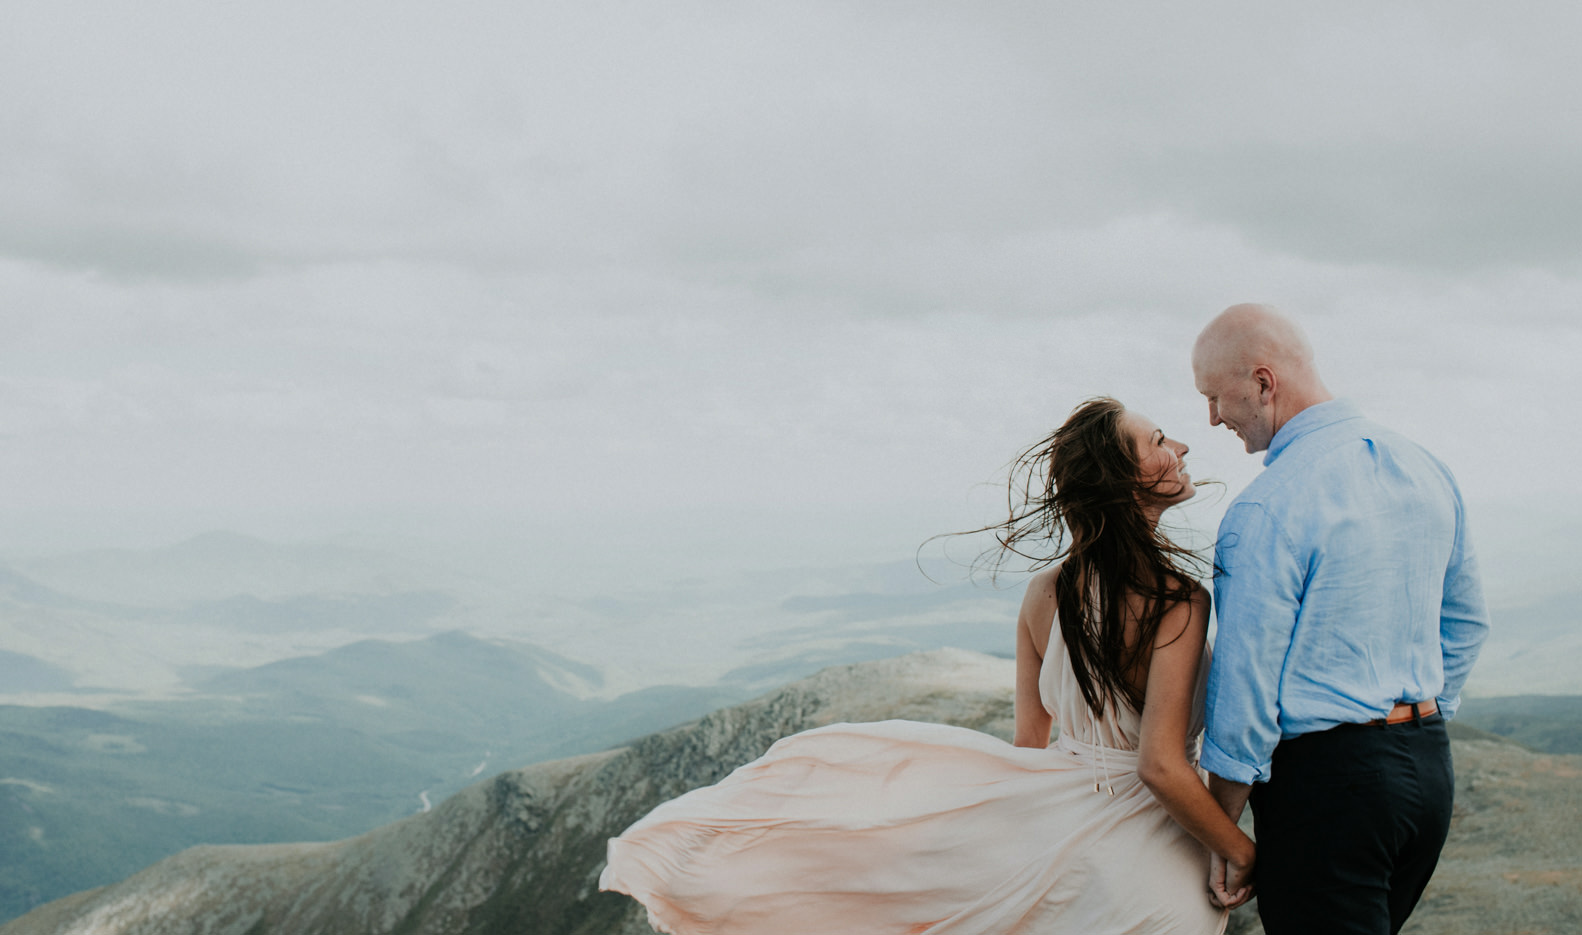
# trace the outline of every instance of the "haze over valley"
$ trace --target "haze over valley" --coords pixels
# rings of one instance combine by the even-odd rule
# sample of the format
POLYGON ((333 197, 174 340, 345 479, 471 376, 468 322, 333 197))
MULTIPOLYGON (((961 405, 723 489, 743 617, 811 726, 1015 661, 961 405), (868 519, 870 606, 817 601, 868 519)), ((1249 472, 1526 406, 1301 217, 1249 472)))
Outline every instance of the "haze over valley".
POLYGON ((952 644, 1004 652, 1016 593, 931 584, 912 562, 837 571, 801 569, 586 597, 524 594, 471 575, 373 550, 324 544, 284 545, 233 533, 211 533, 155 550, 112 549, 11 560, 0 576, 0 707, 0 919, 77 890, 118 879, 159 858, 196 844, 323 840, 353 835, 430 807, 478 778, 536 761, 598 750, 691 718, 828 665, 952 644))
MULTIPOLYGON (((594 594, 546 593, 426 557, 330 542, 280 543, 236 533, 213 532, 156 549, 108 549, 9 558, 0 575, 0 822, 0 918, 131 872, 195 844, 328 840, 347 837, 427 809, 480 778, 548 759, 602 750, 833 666, 947 646, 1009 656, 1021 578, 969 581, 963 552, 840 567, 740 568, 730 573, 614 586, 594 594)), ((1495 611, 1498 633, 1468 695, 1582 694, 1582 676, 1564 661, 1575 657, 1574 601, 1562 590, 1544 599, 1495 611)), ((1467 720, 1552 752, 1582 752, 1573 712, 1512 697, 1467 702, 1467 720)))

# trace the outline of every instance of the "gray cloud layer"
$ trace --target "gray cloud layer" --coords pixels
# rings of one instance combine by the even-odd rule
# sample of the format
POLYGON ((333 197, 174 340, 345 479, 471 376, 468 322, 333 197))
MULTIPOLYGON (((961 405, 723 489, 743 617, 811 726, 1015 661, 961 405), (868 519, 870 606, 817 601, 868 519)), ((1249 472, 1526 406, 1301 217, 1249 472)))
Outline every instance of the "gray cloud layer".
POLYGON ((728 262, 782 266, 804 252, 956 238, 979 244, 1037 231, 1087 231, 1118 216, 1172 215, 1189 224, 1236 229, 1262 247, 1317 259, 1445 267, 1570 264, 1578 254, 1582 133, 1574 119, 1582 93, 1569 76, 1580 11, 1568 4, 1491 13, 1479 4, 1327 5, 1322 9, 1152 4, 1072 9, 1014 3, 956 9, 875 3, 766 5, 474 4, 443 11, 424 4, 279 4, 245 10, 169 4, 147 9, 20 4, 0 70, 5 92, 0 242, 14 255, 136 277, 244 276, 272 265, 390 258, 530 271, 619 261, 709 272, 728 262))
POLYGON ((1574 428, 1582 195, 1582 87, 1568 78, 1582 10, 1567 4, 1489 10, 1484 4, 1111 4, 485 4, 13 5, 0 47, 0 401, 2 507, 240 510, 500 506, 543 512, 767 509, 823 518, 882 508, 907 538, 961 523, 967 491, 1086 394, 1115 392, 1191 441, 1209 472, 1239 483, 1256 467, 1205 425, 1186 370, 1185 349, 1205 317, 1233 300, 1274 299, 1305 315, 1337 387, 1441 451, 1484 500, 1569 498, 1553 464, 1580 455, 1574 428))

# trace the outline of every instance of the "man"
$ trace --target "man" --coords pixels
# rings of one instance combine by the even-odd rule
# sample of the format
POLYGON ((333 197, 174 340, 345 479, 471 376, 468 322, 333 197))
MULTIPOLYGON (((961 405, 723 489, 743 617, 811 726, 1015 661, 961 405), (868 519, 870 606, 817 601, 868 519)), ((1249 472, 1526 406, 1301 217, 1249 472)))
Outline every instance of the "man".
MULTIPOLYGON (((1422 447, 1364 418, 1355 405, 1333 397, 1318 375, 1310 345, 1297 324, 1267 305, 1236 305, 1217 316, 1198 336, 1192 359, 1196 387, 1208 400, 1210 425, 1225 425, 1242 439, 1249 454, 1266 450, 1264 471, 1229 505, 1216 544, 1217 639, 1206 699, 1208 724, 1201 764, 1210 772, 1210 789, 1234 820, 1251 798, 1258 851, 1256 877, 1260 916, 1269 935, 1399 932, 1434 870, 1449 827, 1454 782, 1444 720, 1451 717, 1489 625, 1458 486, 1448 470, 1422 447)), ((1252 870, 1214 860, 1209 888, 1223 905, 1247 882, 1252 870)))

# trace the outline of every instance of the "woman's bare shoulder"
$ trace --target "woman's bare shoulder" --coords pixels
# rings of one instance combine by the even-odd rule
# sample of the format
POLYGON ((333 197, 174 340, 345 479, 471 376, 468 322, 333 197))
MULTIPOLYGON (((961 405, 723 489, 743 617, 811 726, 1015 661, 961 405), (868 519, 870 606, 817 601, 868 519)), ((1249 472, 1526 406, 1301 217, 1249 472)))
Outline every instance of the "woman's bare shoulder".
POLYGON ((1155 641, 1155 648, 1173 644, 1187 633, 1196 632, 1196 642, 1200 645, 1206 637, 1206 629, 1211 607, 1210 591, 1197 582, 1188 579, 1186 583, 1192 589, 1188 598, 1167 606, 1161 618, 1155 641))
POLYGON ((1019 625, 1026 629, 1042 653, 1052 629, 1057 605, 1055 585, 1060 566, 1056 565, 1034 574, 1029 580, 1019 616, 1019 625))
POLYGON ((1033 574, 1028 582, 1023 603, 1024 608, 1047 606, 1053 607, 1056 600, 1056 583, 1061 566, 1057 564, 1033 574))
POLYGON ((1057 563, 1034 574, 1030 579, 1028 588, 1029 592, 1036 590, 1053 594, 1055 582, 1063 565, 1057 563))

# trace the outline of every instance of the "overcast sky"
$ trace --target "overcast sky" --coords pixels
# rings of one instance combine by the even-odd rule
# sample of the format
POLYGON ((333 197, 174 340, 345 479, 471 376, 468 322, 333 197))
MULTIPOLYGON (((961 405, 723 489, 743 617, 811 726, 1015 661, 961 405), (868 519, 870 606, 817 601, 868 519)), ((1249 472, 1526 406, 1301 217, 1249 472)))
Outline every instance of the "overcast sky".
POLYGON ((281 536, 336 533, 386 513, 507 517, 518 535, 636 563, 649 551, 676 565, 761 555, 796 563, 905 556, 922 536, 984 520, 984 482, 1087 395, 1113 393, 1192 445, 1196 473, 1240 486, 1258 467, 1227 431, 1209 428, 1187 364, 1192 336, 1224 305, 1255 299, 1286 307, 1309 327, 1331 387, 1441 454, 1464 481, 1492 563, 1508 587, 1577 546, 1582 382, 1582 87, 1574 67, 1582 7, 1569 3, 812 3, 11 2, 0 50, 0 545, 22 548, 125 541, 137 515, 150 539, 223 526, 281 536))

